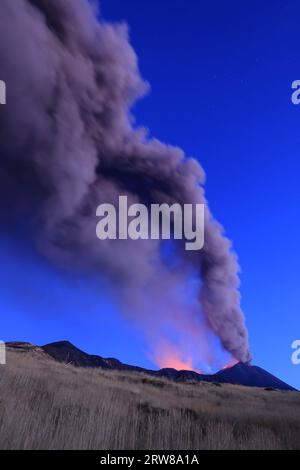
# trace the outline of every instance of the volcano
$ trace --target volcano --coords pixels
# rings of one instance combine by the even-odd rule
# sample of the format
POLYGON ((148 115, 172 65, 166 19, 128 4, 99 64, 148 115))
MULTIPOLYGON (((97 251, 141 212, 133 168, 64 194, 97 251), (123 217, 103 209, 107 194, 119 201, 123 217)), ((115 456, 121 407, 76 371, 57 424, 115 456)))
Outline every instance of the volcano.
POLYGON ((103 357, 86 353, 76 347, 68 341, 60 341, 39 347, 26 343, 6 343, 7 347, 23 352, 29 351, 33 349, 41 350, 56 361, 82 368, 100 368, 108 370, 139 372, 158 377, 163 377, 173 381, 182 382, 186 381, 203 382, 209 382, 217 385, 222 384, 229 384, 269 389, 274 390, 294 391, 297 390, 263 369, 248 363, 239 363, 232 367, 223 370, 212 375, 200 374, 194 371, 186 370, 176 370, 171 368, 167 368, 156 371, 146 369, 136 366, 125 364, 114 358, 103 358, 103 357))
POLYGON ((267 388, 281 390, 295 390, 295 389, 276 377, 260 367, 249 364, 238 363, 238 364, 229 369, 223 370, 214 375, 214 379, 221 382, 241 385, 245 386, 263 388, 267 388))

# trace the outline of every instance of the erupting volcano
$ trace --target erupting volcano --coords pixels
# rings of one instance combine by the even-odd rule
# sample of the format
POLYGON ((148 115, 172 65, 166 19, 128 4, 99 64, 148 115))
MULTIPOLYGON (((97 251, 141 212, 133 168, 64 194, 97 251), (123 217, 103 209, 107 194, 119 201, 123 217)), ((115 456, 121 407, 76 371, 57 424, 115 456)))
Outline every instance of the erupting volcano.
POLYGON ((245 363, 251 358, 243 313, 240 306, 239 282, 239 266, 230 242, 224 235, 223 229, 211 214, 204 192, 205 174, 198 161, 187 157, 181 149, 170 146, 148 136, 146 130, 134 127, 131 106, 149 89, 140 74, 136 55, 129 42, 127 26, 105 23, 86 0, 1 0, 0 57, 2 78, 8 83, 7 105, 0 110, 0 212, 2 224, 10 232, 22 233, 42 257, 61 269, 62 277, 64 272, 106 278, 112 296, 119 299, 120 308, 126 317, 142 327, 158 364, 180 368, 197 369, 194 354, 208 364, 214 362, 215 346, 238 361, 245 363), (120 195, 126 195, 130 203, 205 204, 205 244, 202 251, 191 253, 185 251, 182 242, 174 241, 171 252, 165 257, 163 243, 159 240, 110 240, 99 242, 96 237, 96 209, 99 204, 110 203, 116 205, 120 195), (171 345, 179 344, 180 354, 172 349, 164 356, 156 345, 169 340, 171 345), (169 334, 170 328, 174 328, 175 341, 169 334), (8 208, 4 202, 11 201, 8 208))

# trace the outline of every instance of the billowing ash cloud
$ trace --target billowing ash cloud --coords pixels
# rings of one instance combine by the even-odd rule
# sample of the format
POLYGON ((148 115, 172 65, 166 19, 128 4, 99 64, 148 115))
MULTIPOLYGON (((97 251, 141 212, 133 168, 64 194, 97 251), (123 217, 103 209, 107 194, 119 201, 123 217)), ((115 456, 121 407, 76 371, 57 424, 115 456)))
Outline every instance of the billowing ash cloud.
MULTIPOLYGON (((150 298, 155 297, 158 310, 167 300, 166 292, 175 292, 174 299, 185 281, 196 271, 200 289, 198 310, 188 314, 194 321, 199 312, 205 317, 207 326, 219 337, 225 349, 239 360, 246 361, 250 359, 247 335, 240 306, 238 265, 230 243, 223 235, 223 229, 212 217, 208 208, 206 214, 205 250, 187 254, 181 251, 178 270, 163 262, 158 241, 116 241, 98 242, 95 233, 96 222, 95 211, 99 203, 117 202, 119 195, 128 195, 130 201, 197 203, 206 202, 203 189, 204 172, 195 160, 187 159, 181 150, 148 138, 144 130, 135 128, 129 111, 132 104, 147 91, 147 84, 140 78, 136 56, 128 41, 126 26, 99 22, 88 0, 0 0, 0 67, 1 79, 7 83, 7 105, 0 108, 0 205, 2 228, 18 229, 33 241, 41 253, 56 264, 74 270, 99 272, 110 278, 130 312, 138 312, 150 331, 157 320, 152 306, 149 312, 146 306, 150 298)), ((176 322, 179 315, 169 312, 168 320, 176 322)))

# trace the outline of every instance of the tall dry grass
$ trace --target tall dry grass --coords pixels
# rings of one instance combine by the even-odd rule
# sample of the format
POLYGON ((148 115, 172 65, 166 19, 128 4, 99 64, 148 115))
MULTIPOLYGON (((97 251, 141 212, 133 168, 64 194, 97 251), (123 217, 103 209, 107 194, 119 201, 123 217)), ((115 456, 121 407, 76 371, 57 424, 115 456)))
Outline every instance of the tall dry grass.
POLYGON ((139 374, 111 372, 100 370, 79 369, 57 363, 43 353, 33 352, 22 353, 8 351, 8 365, 0 367, 0 449, 74 449, 125 450, 137 449, 145 450, 258 449, 300 449, 300 393, 268 391, 228 385, 219 386, 203 383, 176 383, 139 374))

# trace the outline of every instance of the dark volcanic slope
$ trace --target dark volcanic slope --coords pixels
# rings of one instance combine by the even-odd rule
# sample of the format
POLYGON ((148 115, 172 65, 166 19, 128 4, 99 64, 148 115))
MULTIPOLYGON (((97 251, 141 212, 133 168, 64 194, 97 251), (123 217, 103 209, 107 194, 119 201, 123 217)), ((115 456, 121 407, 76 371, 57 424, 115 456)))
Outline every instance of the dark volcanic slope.
POLYGON ((251 387, 272 388, 280 390, 295 390, 295 389, 271 374, 263 369, 259 367, 246 364, 238 363, 237 365, 231 368, 218 372, 214 377, 227 383, 237 384, 251 387))
POLYGON ((90 355, 80 350, 67 341, 63 341, 46 345, 41 348, 58 362, 69 363, 75 366, 95 368, 100 367, 106 369, 124 371, 132 371, 143 372, 152 375, 168 378, 172 380, 179 381, 191 380, 196 381, 204 381, 218 383, 226 383, 263 388, 271 388, 281 390, 296 390, 261 368, 247 364, 240 363, 233 367, 219 372, 213 375, 202 375, 192 371, 178 371, 174 369, 163 369, 159 371, 152 371, 137 367, 124 364, 115 359, 106 359, 99 356, 90 355))
POLYGON ((144 369, 138 367, 127 365, 122 363, 116 359, 112 358, 103 358, 99 356, 94 355, 90 355, 84 352, 77 348, 68 341, 64 341, 60 342, 52 343, 41 347, 44 351, 57 361, 73 365, 78 367, 82 367, 95 368, 100 367, 106 369, 124 371, 122 370, 133 371, 144 371, 144 369))

